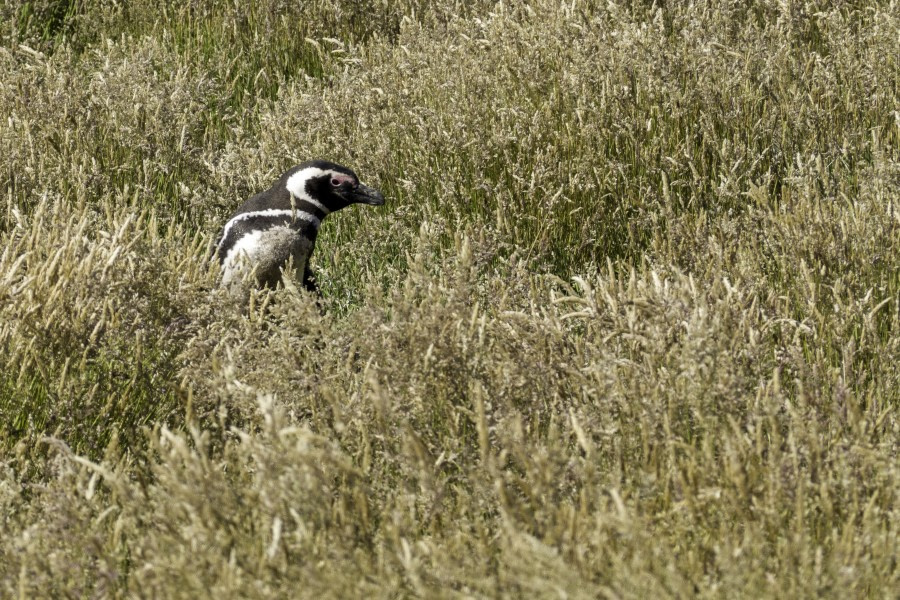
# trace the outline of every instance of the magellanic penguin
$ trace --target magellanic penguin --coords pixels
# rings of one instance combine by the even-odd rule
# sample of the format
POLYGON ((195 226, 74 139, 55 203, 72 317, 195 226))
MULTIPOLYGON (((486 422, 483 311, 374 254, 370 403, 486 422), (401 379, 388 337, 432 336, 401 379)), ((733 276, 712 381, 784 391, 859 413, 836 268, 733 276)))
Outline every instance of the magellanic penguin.
POLYGON ((222 284, 232 289, 238 288, 247 273, 252 272, 257 285, 275 287, 282 278, 284 268, 290 263, 297 279, 301 279, 305 288, 313 293, 318 291, 309 263, 320 225, 327 215, 352 204, 384 205, 384 198, 378 190, 361 184, 356 174, 348 167, 322 160, 312 160, 293 167, 281 176, 269 189, 250 198, 241 205, 222 230, 215 253, 222 266, 222 284))

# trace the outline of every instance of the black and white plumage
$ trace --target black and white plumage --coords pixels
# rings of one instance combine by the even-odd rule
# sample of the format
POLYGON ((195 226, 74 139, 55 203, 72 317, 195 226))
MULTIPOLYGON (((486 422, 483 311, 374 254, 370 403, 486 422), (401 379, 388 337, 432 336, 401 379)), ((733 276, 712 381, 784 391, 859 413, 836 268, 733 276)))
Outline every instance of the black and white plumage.
POLYGON ((284 267, 292 260, 292 268, 307 290, 317 291, 309 265, 309 261, 321 223, 327 215, 355 203, 378 205, 384 204, 384 198, 378 190, 361 184, 356 174, 347 167, 323 160, 313 160, 295 166, 282 175, 269 189, 250 198, 242 204, 223 228, 215 253, 223 267, 222 283, 229 287, 242 281, 248 271, 252 272, 258 285, 273 287, 281 280, 284 267))

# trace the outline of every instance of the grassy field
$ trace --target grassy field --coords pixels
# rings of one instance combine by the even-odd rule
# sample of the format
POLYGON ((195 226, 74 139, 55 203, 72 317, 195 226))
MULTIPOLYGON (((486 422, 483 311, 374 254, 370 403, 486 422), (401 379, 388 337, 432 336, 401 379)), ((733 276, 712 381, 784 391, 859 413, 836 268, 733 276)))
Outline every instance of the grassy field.
POLYGON ((0 0, 0 577, 0 597, 617 598, 895 598, 900 581, 900 7, 895 1, 776 0, 668 2, 394 0, 218 1, 0 0), (323 292, 323 314, 310 296, 286 290, 256 293, 242 311, 217 286, 218 266, 208 261, 210 246, 230 211, 292 165, 315 156, 347 164, 388 198, 384 208, 351 208, 325 221, 313 261, 323 292))

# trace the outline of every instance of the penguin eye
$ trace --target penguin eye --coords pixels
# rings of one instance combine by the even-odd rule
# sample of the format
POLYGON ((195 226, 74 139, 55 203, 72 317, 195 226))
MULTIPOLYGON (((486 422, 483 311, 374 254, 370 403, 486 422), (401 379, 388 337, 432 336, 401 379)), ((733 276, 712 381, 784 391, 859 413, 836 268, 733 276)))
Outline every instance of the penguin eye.
POLYGON ((332 178, 331 181, 331 185, 335 187, 339 187, 341 185, 342 181, 336 178, 332 178))

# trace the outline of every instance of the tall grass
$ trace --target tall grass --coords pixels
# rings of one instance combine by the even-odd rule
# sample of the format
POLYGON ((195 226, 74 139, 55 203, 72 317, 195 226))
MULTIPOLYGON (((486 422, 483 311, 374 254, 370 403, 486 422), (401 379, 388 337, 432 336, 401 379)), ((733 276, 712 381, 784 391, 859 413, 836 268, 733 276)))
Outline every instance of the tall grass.
POLYGON ((270 2, 252 3, 3 2, 0 6, 0 514, 0 597, 689 597, 891 597, 900 584, 898 565, 900 397, 900 68, 895 50, 900 14, 891 2, 526 2, 270 2), (313 260, 323 292, 324 315, 309 297, 289 289, 254 293, 245 307, 220 292, 208 247, 232 209, 291 165, 314 156, 346 163, 389 198, 384 209, 342 211, 325 222, 313 260))

